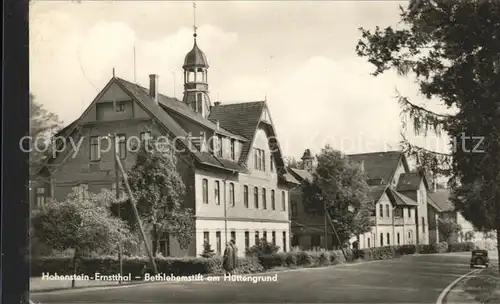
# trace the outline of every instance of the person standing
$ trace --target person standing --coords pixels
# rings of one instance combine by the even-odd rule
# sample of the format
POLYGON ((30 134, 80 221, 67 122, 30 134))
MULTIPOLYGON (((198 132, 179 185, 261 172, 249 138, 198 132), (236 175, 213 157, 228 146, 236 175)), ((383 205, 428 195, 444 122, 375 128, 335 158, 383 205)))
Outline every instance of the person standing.
POLYGON ((236 269, 238 266, 238 259, 237 254, 238 250, 236 246, 235 241, 234 239, 231 239, 230 244, 231 242, 232 250, 232 255, 233 269, 236 269))
POLYGON ((234 249, 231 243, 226 243, 226 245, 223 258, 223 268, 225 272, 225 274, 231 274, 234 268, 234 249))

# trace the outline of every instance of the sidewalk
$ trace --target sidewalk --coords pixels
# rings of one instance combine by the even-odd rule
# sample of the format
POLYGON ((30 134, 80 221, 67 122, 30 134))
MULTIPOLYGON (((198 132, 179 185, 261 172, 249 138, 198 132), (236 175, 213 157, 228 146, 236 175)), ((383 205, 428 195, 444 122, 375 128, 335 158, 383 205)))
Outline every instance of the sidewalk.
POLYGON ((462 280, 452 289, 446 297, 445 302, 449 304, 460 303, 500 303, 500 278, 498 274, 498 266, 493 265, 489 268, 485 269, 478 273, 462 280))

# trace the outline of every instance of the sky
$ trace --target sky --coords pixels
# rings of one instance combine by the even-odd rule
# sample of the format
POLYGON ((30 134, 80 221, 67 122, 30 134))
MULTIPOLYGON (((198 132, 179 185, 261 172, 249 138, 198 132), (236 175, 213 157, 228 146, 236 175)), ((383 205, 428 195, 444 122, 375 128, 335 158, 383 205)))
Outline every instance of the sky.
MULTIPOLYGON (((30 79, 31 91, 39 102, 56 114, 67 124, 78 118, 110 79, 114 68, 117 76, 148 87, 148 74, 159 74, 159 93, 182 99, 183 83, 182 66, 185 54, 192 49, 194 18, 198 29, 198 45, 206 55, 209 63, 208 77, 211 100, 225 103, 266 100, 284 154, 299 159, 307 147, 317 154, 327 144, 346 153, 356 153, 397 150, 399 146, 401 127, 400 108, 395 98, 396 89, 418 105, 426 101, 419 94, 413 79, 399 76, 392 72, 376 77, 370 75, 374 68, 367 60, 356 55, 355 47, 360 36, 360 26, 367 29, 397 25, 399 20, 399 5, 406 6, 406 1, 197 1, 195 15, 192 1, 51 1, 33 0, 30 9, 30 79)), ((426 138, 407 133, 406 137, 416 144, 440 152, 447 152, 446 138, 431 136, 426 138)))

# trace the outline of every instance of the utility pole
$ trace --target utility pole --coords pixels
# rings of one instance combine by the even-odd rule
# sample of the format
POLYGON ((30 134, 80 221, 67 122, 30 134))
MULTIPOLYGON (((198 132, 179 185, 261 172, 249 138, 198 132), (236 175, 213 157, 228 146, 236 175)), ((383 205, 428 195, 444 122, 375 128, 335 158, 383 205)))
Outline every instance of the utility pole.
POLYGON ((327 212, 326 199, 324 202, 324 209, 325 213, 324 218, 324 239, 325 251, 328 251, 328 234, 327 217, 327 212))
POLYGON ((333 221, 327 209, 325 207, 325 214, 327 215, 334 233, 338 241, 341 246, 341 250, 343 254, 345 259, 347 260, 347 256, 344 249, 340 239, 334 226, 333 221))
MULTIPOLYGON (((113 157, 114 162, 115 180, 115 193, 117 202, 119 201, 120 197, 120 185, 119 170, 118 163, 116 159, 116 157, 113 157)), ((119 284, 122 284, 121 276, 123 275, 123 271, 122 250, 122 246, 121 241, 118 246, 119 269, 120 277, 119 284)), ((113 141, 113 155, 118 155, 117 143, 117 139, 116 134, 112 134, 111 137, 113 141)), ((121 205, 119 205, 118 212, 118 217, 121 218, 121 205)))
POLYGON ((115 154, 115 158, 124 180, 124 185, 125 185, 134 214, 137 221, 144 244, 151 263, 153 267, 153 270, 155 275, 158 273, 155 261, 152 255, 152 253, 149 247, 148 240, 146 237, 142 223, 137 209, 136 204, 135 198, 132 192, 129 184, 127 175, 121 162, 118 154, 115 154))

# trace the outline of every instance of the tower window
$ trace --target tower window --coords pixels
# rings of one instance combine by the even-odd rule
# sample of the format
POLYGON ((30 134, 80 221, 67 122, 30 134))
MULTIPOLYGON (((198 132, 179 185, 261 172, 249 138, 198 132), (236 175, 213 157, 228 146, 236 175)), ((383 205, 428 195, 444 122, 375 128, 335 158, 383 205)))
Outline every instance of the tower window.
POLYGON ((196 102, 196 112, 201 113, 202 113, 203 98, 203 94, 201 93, 197 93, 196 102))

